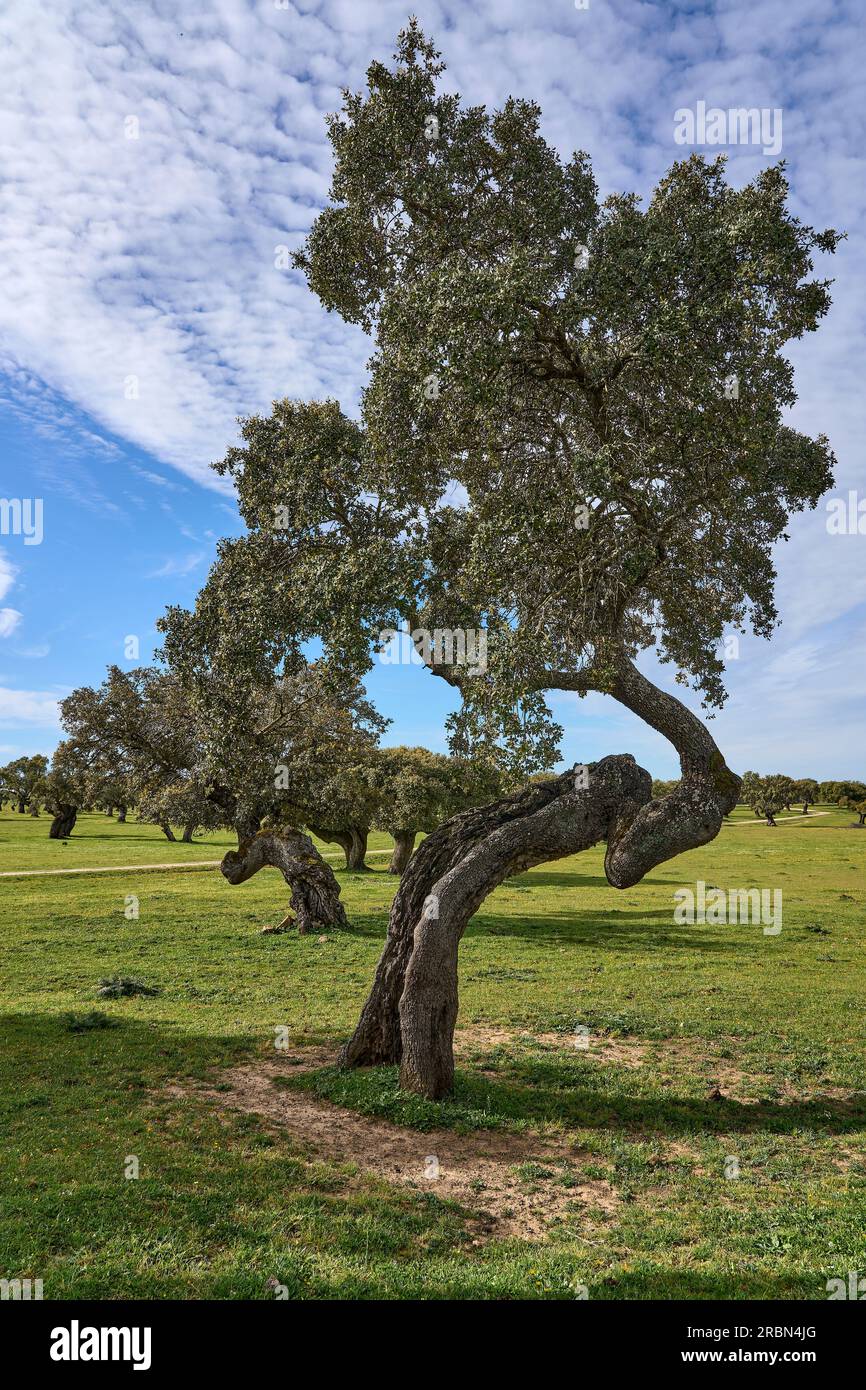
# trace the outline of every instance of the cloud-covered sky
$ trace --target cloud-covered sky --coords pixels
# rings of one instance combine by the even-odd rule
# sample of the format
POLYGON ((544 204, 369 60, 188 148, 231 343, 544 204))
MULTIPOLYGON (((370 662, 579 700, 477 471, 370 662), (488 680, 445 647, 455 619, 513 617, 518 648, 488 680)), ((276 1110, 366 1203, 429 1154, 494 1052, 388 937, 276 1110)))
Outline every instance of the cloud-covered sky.
MULTIPOLYGON (((167 602, 192 602, 220 535, 239 530, 231 495, 208 466, 234 438, 237 418, 281 396, 335 396, 353 410, 370 348, 362 334, 324 311, 279 250, 297 246, 327 196, 331 163, 323 117, 339 105, 342 86, 359 87, 371 58, 387 59, 408 12, 407 0, 123 0, 65 0, 50 6, 7 0, 0 14, 3 180, 0 190, 0 425, 3 496, 43 496, 45 537, 39 546, 0 533, 0 717, 4 746, 50 750, 57 738, 52 713, 57 696, 77 683, 96 681, 134 633, 147 660, 156 618, 167 602)), ((862 366, 866 314, 864 21, 861 0, 709 0, 706 4, 601 0, 416 0, 414 8, 448 62, 447 83, 470 101, 499 105, 510 92, 540 101, 547 136, 567 155, 576 147, 589 151, 603 193, 631 189, 645 196, 683 148, 674 142, 675 111, 696 106, 780 108, 793 205, 804 220, 849 232, 825 273, 835 276, 834 307, 820 332, 793 347, 800 396, 792 421, 807 433, 827 432, 839 458, 838 495, 853 487, 866 500, 862 366)), ((728 672, 732 700, 713 728, 733 766, 827 775, 866 774, 862 713, 866 624, 866 535, 829 536, 824 510, 796 519, 778 558, 782 626, 771 644, 745 639, 728 672)), ((569 761, 630 749, 660 775, 675 770, 668 746, 610 701, 556 699, 569 761)), ((421 672, 375 670, 369 690, 395 723, 389 737, 439 746, 450 694, 421 672)), ((740 184, 768 163, 759 145, 730 144, 730 177, 740 184)))

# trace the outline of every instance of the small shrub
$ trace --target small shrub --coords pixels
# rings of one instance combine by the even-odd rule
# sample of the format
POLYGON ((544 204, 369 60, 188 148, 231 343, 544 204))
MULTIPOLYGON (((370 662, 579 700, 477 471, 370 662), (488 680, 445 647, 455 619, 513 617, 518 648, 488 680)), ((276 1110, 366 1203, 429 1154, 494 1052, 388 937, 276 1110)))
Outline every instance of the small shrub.
POLYGON ((118 998, 138 995, 153 996, 159 993, 158 989, 148 986, 139 980, 121 976, 101 979, 97 992, 100 997, 109 998, 118 998))
POLYGON ((64 1026, 66 1031, 76 1033, 94 1030, 113 1028, 118 1026, 118 1021, 96 1010, 92 1010, 82 1014, 67 1014, 64 1019, 64 1026))

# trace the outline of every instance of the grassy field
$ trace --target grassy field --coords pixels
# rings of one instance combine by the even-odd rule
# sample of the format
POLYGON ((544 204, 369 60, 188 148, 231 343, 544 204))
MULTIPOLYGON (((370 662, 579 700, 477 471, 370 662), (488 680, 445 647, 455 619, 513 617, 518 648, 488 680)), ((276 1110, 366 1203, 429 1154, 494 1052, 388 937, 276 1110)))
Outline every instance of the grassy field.
MULTIPOLYGON (((274 1298, 274 1282, 295 1298, 575 1298, 825 1298, 825 1280, 866 1268, 866 958, 866 837, 841 810, 761 827, 742 809, 713 844, 661 867, 638 887, 618 894, 603 879, 601 850, 539 868, 501 886, 473 921, 461 948, 460 1053, 455 1094, 439 1105, 400 1095, 392 1068, 344 1074, 326 1063, 355 1021, 381 948, 394 878, 338 872, 353 930, 322 938, 259 934, 285 911, 286 887, 274 871, 233 889, 215 871, 12 879, 0 882, 2 1029, 0 1112, 0 1277, 42 1278, 46 1298, 274 1298), (673 891, 701 879, 715 886, 782 888, 783 931, 773 938, 754 925, 674 925, 673 891), (431 1152, 448 1168, 451 1140, 479 1162, 462 1196, 423 1175, 431 1152), (417 1180, 391 1177, 375 1151, 385 1136, 417 1161, 417 1180), (141 978, 157 994, 105 1001, 95 994, 102 976, 141 978), (320 1129, 307 1140, 282 1115, 313 1115, 320 1129), (288 1052, 274 1050, 278 1027, 288 1029, 288 1052), (123 915, 130 894, 139 898, 138 919, 123 915), (140 1163, 137 1181, 125 1177, 130 1155, 140 1163)), ((47 818, 0 816, 0 870, 218 858, 230 841, 211 835, 191 846, 170 845, 152 828, 85 816, 66 848, 47 841, 47 818)))
MULTIPOLYGON (((181 863, 219 859, 228 850, 237 846, 237 838, 229 831, 197 833, 192 844, 180 842, 181 828, 173 827, 178 841, 169 842, 157 826, 137 822, 133 816, 123 824, 101 813, 81 813, 69 842, 47 838, 51 816, 44 811, 37 819, 6 808, 0 812, 0 873, 21 870, 41 870, 118 865, 181 863)), ((372 832, 369 839, 369 846, 374 862, 380 862, 384 855, 372 855, 372 851, 394 848, 391 837, 382 832, 372 832)), ((339 845, 316 842, 321 851, 337 862, 344 861, 339 845)))

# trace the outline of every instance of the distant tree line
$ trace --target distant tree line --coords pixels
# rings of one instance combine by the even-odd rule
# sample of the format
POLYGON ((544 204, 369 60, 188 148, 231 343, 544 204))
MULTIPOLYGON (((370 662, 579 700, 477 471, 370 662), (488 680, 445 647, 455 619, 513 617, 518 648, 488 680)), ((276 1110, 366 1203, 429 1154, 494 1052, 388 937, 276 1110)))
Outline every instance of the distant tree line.
MULTIPOLYGON (((818 804, 839 806, 857 813, 859 826, 866 824, 866 784, 857 780, 831 780, 819 782, 813 778, 792 778, 783 774, 762 775, 748 770, 743 776, 740 794, 740 800, 771 826, 775 826, 775 817, 783 810, 791 811, 795 807, 800 808, 802 815, 808 815, 810 806, 818 804)), ((668 796, 679 783, 655 779, 653 783, 653 797, 668 796)))

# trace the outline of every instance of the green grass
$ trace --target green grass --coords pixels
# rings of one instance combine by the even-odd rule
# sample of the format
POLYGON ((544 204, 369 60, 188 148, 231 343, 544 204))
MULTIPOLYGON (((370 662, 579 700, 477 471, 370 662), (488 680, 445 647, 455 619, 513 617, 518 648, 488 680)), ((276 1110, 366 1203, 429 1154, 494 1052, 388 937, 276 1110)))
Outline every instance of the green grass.
MULTIPOLYGON (((140 823, 132 816, 122 824, 102 813, 81 813, 69 841, 65 842, 47 838, 52 815, 43 811, 37 819, 6 808, 0 814, 0 872, 122 865, 179 863, 219 859, 228 850, 237 846, 237 837, 227 830, 197 833, 191 844, 168 841, 158 826, 140 823)), ((369 838, 369 851, 393 849, 391 837, 381 832, 372 832, 369 838)), ((343 862, 340 846, 314 841, 331 862, 343 862)), ((383 862, 384 855, 371 855, 373 863, 383 862)), ((179 838, 182 828, 172 827, 179 838)))
MULTIPOLYGON (((352 1109, 420 1131, 442 1127, 566 1135, 580 1153, 583 1174, 610 1182, 619 1202, 609 1214, 575 1205, 539 1244, 513 1239, 474 1244, 471 1214, 427 1190, 415 1192, 310 1153, 260 1118, 215 1109, 194 1087, 235 1061, 273 1056, 273 1028, 285 1024, 295 1042, 336 1042, 349 1034, 373 974, 396 881, 388 874, 339 875, 353 930, 326 939, 259 935, 259 927, 284 915, 286 887, 272 870, 234 889, 212 871, 0 881, 2 1051, 0 1055, 0 1276, 43 1278, 46 1298, 270 1298, 269 1278, 304 1298, 571 1298, 582 1283, 592 1298, 824 1298, 826 1280, 866 1266, 866 964, 864 954, 866 832, 852 830, 847 812, 756 827, 742 809, 714 843, 663 866, 638 887, 618 894, 604 883, 600 850, 542 867, 505 884, 483 904, 461 947, 461 1024, 507 1030, 502 1040, 480 1038, 458 1071, 454 1095, 440 1104, 400 1095, 392 1068, 345 1074, 329 1068, 288 1080, 352 1109), (784 932, 771 938, 751 924, 674 926, 672 891, 699 879, 723 887, 782 887, 784 932), (557 1043, 579 1024, 621 1042, 616 1063, 557 1043), (144 981, 157 995, 99 999, 99 981, 117 975, 144 981), (176 1100, 165 1088, 182 1078, 194 1097, 176 1100), (139 1180, 123 1177, 127 1155, 140 1159, 139 1180), (138 920, 123 916, 129 894, 139 896, 138 920), (740 1163, 738 1180, 723 1176, 730 1155, 740 1163), (94 1012, 117 1026, 93 1026, 94 1012), (727 1098, 707 1099, 717 1082, 727 1098)), ((209 836, 194 846, 169 845, 153 828, 86 817, 65 849, 47 841, 47 818, 0 816, 1 868, 146 862, 219 857, 230 841, 209 836)), ((543 1163, 522 1162, 519 1178, 537 1188, 563 1179, 543 1163)))

